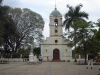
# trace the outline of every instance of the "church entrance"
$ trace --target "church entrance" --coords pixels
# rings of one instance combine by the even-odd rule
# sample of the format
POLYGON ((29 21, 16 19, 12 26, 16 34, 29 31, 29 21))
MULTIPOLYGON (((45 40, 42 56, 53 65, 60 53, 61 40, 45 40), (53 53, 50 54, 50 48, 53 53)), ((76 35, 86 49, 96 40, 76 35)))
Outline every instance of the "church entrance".
POLYGON ((59 50, 58 49, 54 49, 53 52, 53 61, 58 60, 60 60, 59 55, 60 57, 59 50))

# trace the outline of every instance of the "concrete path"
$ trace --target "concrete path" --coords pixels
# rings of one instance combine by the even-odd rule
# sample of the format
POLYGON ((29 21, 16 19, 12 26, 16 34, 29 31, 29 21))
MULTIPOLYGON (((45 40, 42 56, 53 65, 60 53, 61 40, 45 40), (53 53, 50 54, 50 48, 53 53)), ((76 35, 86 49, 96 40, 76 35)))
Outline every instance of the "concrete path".
POLYGON ((43 62, 42 64, 36 65, 29 65, 25 63, 27 62, 11 62, 8 64, 0 64, 0 75, 98 75, 100 72, 98 69, 100 68, 100 65, 94 65, 93 69, 86 69, 86 65, 75 65, 74 62, 43 62))

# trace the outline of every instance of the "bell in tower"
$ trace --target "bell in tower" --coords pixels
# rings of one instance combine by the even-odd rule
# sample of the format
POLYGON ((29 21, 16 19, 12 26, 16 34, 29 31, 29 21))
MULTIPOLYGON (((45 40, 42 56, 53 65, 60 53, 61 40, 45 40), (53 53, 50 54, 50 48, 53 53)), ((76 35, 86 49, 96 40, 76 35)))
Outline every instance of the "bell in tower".
POLYGON ((54 19, 54 25, 57 26, 58 26, 58 19, 54 19))

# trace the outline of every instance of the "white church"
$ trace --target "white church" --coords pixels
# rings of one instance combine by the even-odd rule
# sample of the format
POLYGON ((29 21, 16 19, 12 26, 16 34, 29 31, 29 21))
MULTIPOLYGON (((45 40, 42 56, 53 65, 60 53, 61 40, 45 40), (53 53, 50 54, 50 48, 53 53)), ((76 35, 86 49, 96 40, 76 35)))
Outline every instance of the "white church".
POLYGON ((56 9, 58 8, 55 8, 54 11, 52 11, 49 17, 49 22, 50 20, 49 25, 50 30, 49 33, 50 31, 50 36, 45 39, 47 40, 43 40, 41 43, 41 54, 43 57, 43 61, 67 61, 72 59, 72 52, 71 48, 66 45, 70 42, 63 36, 62 23, 62 17, 61 13, 56 9))

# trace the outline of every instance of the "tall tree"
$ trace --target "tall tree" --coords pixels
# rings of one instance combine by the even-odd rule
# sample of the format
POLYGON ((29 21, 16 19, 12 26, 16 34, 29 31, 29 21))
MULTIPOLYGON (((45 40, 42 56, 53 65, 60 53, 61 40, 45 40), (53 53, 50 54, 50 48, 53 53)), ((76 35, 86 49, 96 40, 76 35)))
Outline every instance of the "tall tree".
POLYGON ((33 37, 33 40, 37 41, 41 39, 42 37, 42 31, 44 27, 44 22, 42 17, 38 13, 34 12, 27 8, 22 9, 18 8, 10 8, 9 13, 7 14, 11 15, 11 16, 14 21, 14 22, 16 25, 17 30, 16 33, 20 35, 16 36, 14 36, 13 39, 11 39, 9 43, 11 44, 11 47, 13 51, 17 51, 17 50, 21 45, 22 41, 24 43, 32 43, 26 38, 31 37, 33 37))
POLYGON ((99 41, 97 41, 96 37, 95 39, 95 34, 97 31, 98 30, 94 27, 94 23, 92 22, 84 22, 80 20, 76 21, 73 23, 77 26, 74 27, 77 27, 76 36, 76 38, 75 40, 74 31, 72 31, 68 37, 70 38, 72 42, 69 43, 71 44, 69 45, 74 46, 74 41, 76 40, 77 48, 76 46, 76 50, 77 54, 81 54, 85 56, 85 65, 86 63, 86 54, 87 54, 91 51, 93 51, 95 55, 96 53, 97 55, 97 51, 98 52, 100 48, 99 45, 100 45, 99 41))
MULTIPOLYGON (((64 28, 69 30, 71 26, 74 30, 75 34, 75 42, 74 40, 75 46, 75 51, 76 49, 76 30, 77 30, 74 23, 76 20, 80 20, 85 21, 84 17, 85 18, 88 19, 88 14, 86 12, 82 11, 80 11, 82 6, 82 4, 80 4, 75 7, 67 5, 67 6, 69 9, 67 13, 66 13, 64 17, 65 19, 63 23, 63 25, 66 27, 64 28)), ((75 57, 75 62, 76 60, 76 55, 75 57)))
POLYGON ((100 19, 98 19, 97 23, 95 23, 98 28, 98 30, 95 36, 98 40, 99 42, 100 40, 100 19))
POLYGON ((0 0, 0 44, 1 46, 4 42, 3 38, 2 37, 4 28, 3 27, 5 19, 6 19, 8 7, 7 6, 3 6, 2 3, 3 0, 0 0))
POLYGON ((0 45, 4 46, 4 48, 5 52, 9 52, 9 48, 10 46, 9 41, 11 40, 8 40, 12 38, 11 37, 16 35, 15 31, 16 31, 15 23, 14 22, 10 15, 8 14, 9 6, 4 6, 1 4, 2 0, 0 0, 0 45))
MULTIPOLYGON (((80 20, 79 20, 74 24, 78 26, 78 28, 76 32, 76 39, 78 40, 77 45, 78 49, 79 47, 82 48, 85 58, 85 65, 86 63, 86 54, 88 49, 88 45, 86 44, 89 44, 90 41, 88 40, 91 39, 93 37, 94 33, 92 29, 93 27, 94 29, 93 23, 91 22, 84 22, 80 20)), ((76 50, 77 50, 77 49, 76 48, 76 50)))
POLYGON ((75 7, 67 5, 67 9, 68 7, 69 9, 67 13, 65 13, 64 17, 65 19, 63 23, 63 25, 64 25, 66 29, 70 29, 69 28, 74 26, 73 23, 74 22, 76 21, 74 20, 80 20, 85 21, 84 18, 88 19, 88 14, 86 12, 82 11, 80 11, 82 6, 84 5, 80 4, 75 7))

